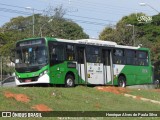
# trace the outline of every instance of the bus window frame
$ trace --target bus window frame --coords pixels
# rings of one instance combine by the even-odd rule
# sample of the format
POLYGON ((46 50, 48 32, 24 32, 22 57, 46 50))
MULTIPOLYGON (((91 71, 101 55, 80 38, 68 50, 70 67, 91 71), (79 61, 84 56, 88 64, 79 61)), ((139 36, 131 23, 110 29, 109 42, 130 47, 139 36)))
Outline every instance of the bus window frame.
POLYGON ((50 66, 51 66, 62 63, 65 61, 65 44, 61 42, 49 41, 48 43, 48 47, 49 55, 48 53, 49 57, 49 62, 50 66), (50 45, 55 46, 60 46, 60 48, 61 50, 63 46, 63 59, 61 60, 57 60, 53 61, 53 59, 51 59, 51 56, 50 45), (53 62, 51 62, 52 60, 53 62))
POLYGON ((113 65, 114 64, 126 65, 125 52, 124 54, 125 50, 124 48, 113 48, 112 52, 113 56, 112 63, 113 61, 113 65), (121 56, 116 56, 115 54, 115 50, 122 50, 123 51, 123 55, 121 56), (119 59, 117 60, 119 61, 116 60, 115 62, 115 56, 116 58, 121 58, 119 59))
MULTIPOLYGON (((102 47, 101 46, 89 45, 86 46, 86 60, 88 63, 102 63, 102 47), (98 49, 98 54, 91 54, 89 53, 90 51, 88 51, 89 47, 96 48, 98 49), (93 56, 93 55, 98 55, 98 58, 96 59, 96 61, 94 60, 94 61, 90 61, 89 56, 88 55, 93 56), (88 53, 89 53, 89 54, 88 53)), ((93 60, 93 57, 91 57, 92 59, 93 60)))
POLYGON ((136 51, 137 65, 140 66, 149 66, 149 52, 145 50, 138 50, 136 51), (139 56, 139 52, 145 52, 147 56, 146 58, 139 58, 138 54, 139 56), (145 61, 143 61, 144 59, 145 61), (141 61, 140 62, 140 60, 141 60, 141 61), (146 62, 146 65, 145 63, 146 62))
POLYGON ((137 65, 137 61, 136 63, 137 59, 136 54, 137 54, 137 50, 133 49, 124 49, 124 56, 126 60, 125 66, 126 65, 138 66, 137 65), (128 52, 127 54, 128 51, 133 51, 134 53, 134 57, 130 56, 127 56, 128 52), (128 59, 131 59, 132 61, 132 63, 128 63, 128 59))
POLYGON ((64 43, 65 45, 65 49, 64 47, 65 51, 64 56, 65 56, 65 60, 68 61, 76 61, 77 60, 76 57, 76 53, 75 55, 76 51, 76 45, 73 43, 64 43), (68 45, 72 45, 73 47, 73 51, 69 52, 67 52, 67 47, 68 45), (72 53, 73 55, 73 56, 68 58, 67 54, 69 53, 72 53), (71 59, 70 60, 70 58, 71 58, 71 59))
MULTIPOLYGON (((75 61, 76 59, 77 63, 84 64, 85 63, 85 59, 83 55, 83 61, 80 61, 78 55, 78 50, 79 48, 83 48, 86 56, 86 46, 88 45, 80 44, 75 44, 75 51, 76 55, 75 56, 75 61)), ((84 53, 83 54, 84 56, 84 53)))
POLYGON ((101 47, 101 60, 103 61, 101 61, 104 65, 111 66, 111 60, 113 64, 113 48, 109 47, 105 48, 107 47, 101 47), (104 53, 106 50, 108 53, 109 60, 108 58, 107 61, 106 61, 104 57, 105 56, 104 53), (111 53, 111 57, 110 55, 111 53), (112 56, 112 60, 111 58, 112 56))

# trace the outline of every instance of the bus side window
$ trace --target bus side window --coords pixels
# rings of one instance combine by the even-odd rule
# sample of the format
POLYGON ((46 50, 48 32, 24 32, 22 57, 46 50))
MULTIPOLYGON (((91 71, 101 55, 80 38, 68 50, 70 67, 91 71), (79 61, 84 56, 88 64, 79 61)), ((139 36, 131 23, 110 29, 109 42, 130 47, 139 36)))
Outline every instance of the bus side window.
POLYGON ((148 53, 145 51, 137 51, 138 64, 137 62, 137 64, 141 66, 148 66, 149 62, 148 64, 148 53))
POLYGON ((84 64, 84 52, 83 48, 79 48, 81 49, 78 49, 77 53, 78 63, 84 64))
POLYGON ((52 65, 60 63, 64 61, 64 49, 63 45, 59 44, 50 43, 49 47, 50 61, 50 65, 52 65))
POLYGON ((56 49, 54 46, 51 46, 49 49, 50 56, 50 60, 53 61, 57 60, 56 49))
POLYGON ((136 65, 136 51, 135 50, 127 49, 125 50, 126 64, 129 65, 136 65))
POLYGON ((71 61, 74 60, 75 60, 75 53, 74 46, 73 45, 69 45, 69 43, 66 47, 66 56, 67 60, 71 61))
POLYGON ((101 55, 99 47, 89 46, 87 46, 86 52, 86 56, 87 62, 94 63, 100 63, 101 61, 101 55))
POLYGON ((121 49, 115 49, 113 52, 114 57, 114 61, 112 61, 116 64, 124 64, 125 62, 124 55, 124 51, 121 49))
POLYGON ((51 54, 51 60, 58 60, 56 52, 56 48, 53 48, 51 54))
POLYGON ((73 61, 73 54, 69 54, 68 52, 67 56, 67 60, 71 61, 72 59, 73 61))

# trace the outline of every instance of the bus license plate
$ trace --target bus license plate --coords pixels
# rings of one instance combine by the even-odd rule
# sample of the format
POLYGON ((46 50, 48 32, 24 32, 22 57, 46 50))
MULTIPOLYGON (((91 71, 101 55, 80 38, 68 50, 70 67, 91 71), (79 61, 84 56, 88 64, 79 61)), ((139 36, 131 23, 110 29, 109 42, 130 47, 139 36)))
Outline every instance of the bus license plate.
POLYGON ((31 82, 31 79, 26 79, 25 82, 31 82))

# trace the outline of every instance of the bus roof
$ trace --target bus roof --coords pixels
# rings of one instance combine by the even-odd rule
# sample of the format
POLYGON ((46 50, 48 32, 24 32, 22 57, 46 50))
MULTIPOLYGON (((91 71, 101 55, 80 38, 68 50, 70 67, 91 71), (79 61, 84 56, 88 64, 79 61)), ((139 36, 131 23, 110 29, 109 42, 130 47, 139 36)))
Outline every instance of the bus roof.
POLYGON ((112 45, 117 45, 117 43, 116 42, 108 41, 101 40, 89 39, 82 39, 78 40, 75 40, 79 43, 84 43, 88 44, 86 43, 96 44, 107 45, 105 44, 112 45))
POLYGON ((140 47, 141 46, 134 47, 136 46, 131 46, 119 45, 114 46, 118 48, 123 48, 128 49, 126 48, 131 49, 139 49, 140 47))
MULTIPOLYGON (((134 47, 136 46, 131 46, 119 45, 115 42, 109 41, 100 40, 92 39, 84 39, 72 40, 64 39, 56 38, 48 37, 43 38, 46 39, 48 41, 54 41, 65 42, 69 43, 82 44, 92 45, 101 46, 106 46, 110 47, 123 48, 128 49, 126 48, 131 49, 139 49, 148 50, 148 48, 142 48, 144 47, 141 48, 140 46, 134 47)), ((21 41, 28 40, 39 39, 41 38, 27 38, 29 39, 19 40, 21 41)))
POLYGON ((116 42, 106 41, 101 40, 89 39, 84 39, 74 40, 60 39, 57 38, 56 40, 60 42, 66 42, 80 44, 94 45, 101 46, 108 46, 113 47, 118 44, 116 42))
POLYGON ((84 39, 74 40, 60 39, 55 39, 58 41, 71 43, 84 44, 90 45, 103 46, 114 47, 118 48, 133 49, 137 49, 148 50, 148 48, 144 48, 140 46, 135 47, 137 46, 131 46, 119 45, 115 42, 109 41, 100 40, 90 39, 84 39))

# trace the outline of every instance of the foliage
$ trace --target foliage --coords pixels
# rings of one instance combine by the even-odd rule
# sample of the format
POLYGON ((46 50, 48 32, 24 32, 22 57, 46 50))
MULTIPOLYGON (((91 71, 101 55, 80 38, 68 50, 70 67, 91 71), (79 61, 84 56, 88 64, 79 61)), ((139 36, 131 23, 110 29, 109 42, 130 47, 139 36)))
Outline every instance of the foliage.
POLYGON ((6 44, 8 39, 7 40, 7 36, 2 32, 0 34, 0 46, 2 46, 6 44))
POLYGON ((100 39, 103 40, 112 41, 116 41, 115 38, 114 34, 116 33, 115 29, 114 29, 110 27, 106 27, 99 36, 100 39))
POLYGON ((3 63, 3 67, 2 68, 3 74, 12 74, 14 72, 14 68, 8 65, 9 61, 9 58, 6 56, 9 56, 11 51, 12 46, 12 42, 10 41, 9 40, 9 36, 8 38, 7 34, 3 33, 0 33, 0 63, 3 63))
MULTIPOLYGON (((46 12, 44 15, 40 14, 35 14, 34 16, 35 20, 34 25, 35 35, 33 36, 32 32, 33 22, 32 20, 33 16, 29 16, 25 17, 24 16, 20 16, 13 18, 7 23, 4 24, 0 29, 0 55, 4 57, 5 59, 9 57, 7 56, 13 56, 14 54, 15 44, 17 40, 20 40, 25 38, 38 37, 44 36, 61 38, 66 39, 72 39, 89 38, 89 36, 85 33, 84 33, 82 28, 77 24, 70 20, 63 18, 65 11, 62 6, 60 6, 56 8, 54 8, 50 6, 46 11, 46 12)), ((9 69, 8 70, 6 66, 5 69, 6 73, 12 71, 13 71, 13 68, 9 69)), ((6 65, 8 64, 7 63, 3 63, 5 67, 6 65)))
POLYGON ((89 38, 89 36, 83 32, 83 30, 79 25, 75 23, 70 20, 62 19, 53 18, 53 19, 49 26, 46 25, 46 26, 48 29, 47 28, 45 32, 44 30, 44 35, 47 35, 52 36, 57 38, 70 39, 78 39, 85 38, 89 38))
MULTIPOLYGON (((111 28, 112 27, 106 27, 102 33, 100 33, 100 39, 104 40, 109 39, 112 41, 114 41, 118 43, 119 44, 129 45, 133 45, 134 39, 135 39, 137 34, 136 25, 140 25, 137 22, 137 16, 136 18, 137 14, 131 14, 132 15, 126 16, 125 16, 117 23, 115 27, 111 28), (106 29, 111 29, 112 31, 109 35, 106 31, 106 29), (112 39, 110 39, 110 35, 111 37, 112 35, 112 39), (105 36, 107 37, 104 37, 105 36)), ((142 15, 142 13, 139 13, 138 15, 142 15)))
POLYGON ((65 12, 62 7, 62 6, 55 8, 49 7, 47 11, 46 9, 46 13, 45 15, 37 14, 34 15, 35 20, 34 25, 35 34, 33 37, 32 32, 32 27, 33 25, 32 16, 25 17, 21 16, 14 18, 11 19, 10 22, 9 22, 4 25, 3 25, 2 29, 5 33, 6 31, 10 37, 10 40, 12 37, 12 41, 15 41, 20 40, 26 38, 35 37, 39 37, 44 36, 61 38, 66 39, 72 39, 89 38, 89 36, 85 33, 83 31, 82 27, 81 27, 76 23, 70 20, 63 18, 65 12))
POLYGON ((160 56, 160 47, 159 49, 160 41, 160 14, 152 16, 152 20, 150 23, 142 22, 142 23, 138 21, 138 17, 143 16, 148 16, 142 13, 136 13, 138 14, 133 13, 128 16, 125 16, 117 23, 115 28, 107 27, 100 33, 99 38, 103 40, 108 40, 117 42, 119 44, 129 45, 133 45, 135 40, 135 45, 137 46, 142 43, 143 47, 147 47, 151 49, 151 53, 152 59, 153 62, 159 60, 160 56))
POLYGON ((37 14, 34 15, 35 19, 35 25, 34 23, 35 29, 35 34, 33 37, 32 32, 33 23, 32 18, 34 16, 29 16, 25 17, 23 16, 19 16, 10 20, 10 22, 4 24, 0 30, 1 33, 6 33, 3 35, 4 34, 0 34, 0 45, 6 45, 0 51, 0 52, 6 54, 4 55, 8 55, 8 53, 10 53, 11 48, 13 48, 15 44, 16 41, 19 40, 26 38, 35 37, 41 37, 41 35, 45 37, 46 36, 50 37, 54 37, 66 39, 72 39, 89 38, 89 36, 85 33, 83 31, 82 27, 81 27, 76 23, 70 20, 63 18, 64 14, 65 14, 65 10, 63 10, 62 6, 55 8, 49 7, 45 15, 37 14))

